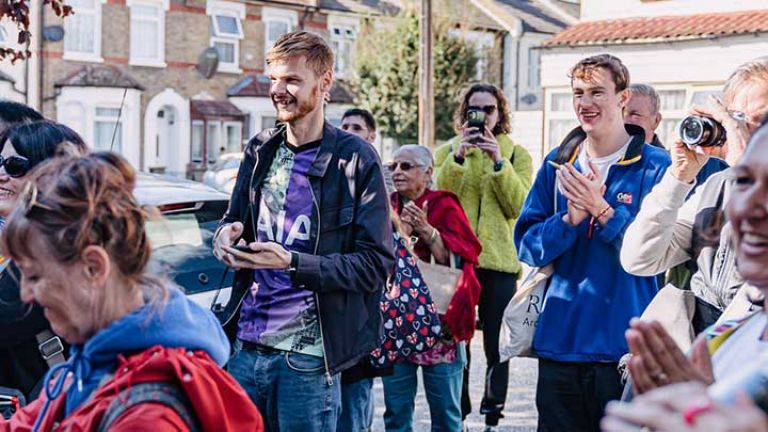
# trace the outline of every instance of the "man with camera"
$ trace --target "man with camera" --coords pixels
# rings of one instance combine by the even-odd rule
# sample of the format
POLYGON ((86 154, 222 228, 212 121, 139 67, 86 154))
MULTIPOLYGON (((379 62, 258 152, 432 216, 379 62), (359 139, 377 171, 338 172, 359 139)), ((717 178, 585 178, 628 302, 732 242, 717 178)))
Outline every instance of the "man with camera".
MULTIPOLYGON (((700 331, 716 319, 718 312, 726 308, 744 282, 738 273, 731 248, 731 229, 723 214, 723 207, 728 200, 733 183, 728 170, 712 175, 690 198, 686 199, 696 184, 696 177, 711 156, 723 159, 732 166, 738 163, 744 153, 750 133, 768 111, 768 56, 742 64, 725 83, 723 103, 712 96, 710 109, 695 107, 690 116, 682 121, 680 129, 681 138, 671 148, 672 164, 670 168, 646 199, 634 222, 627 230, 621 252, 621 263, 628 272, 640 276, 648 276, 660 273, 685 261, 694 260, 697 268, 690 281, 691 288, 698 298, 713 307, 698 307, 693 330, 700 331), (698 317, 703 310, 715 310, 709 317, 698 317)), ((657 375, 666 378, 668 374, 662 372, 657 375)))
POLYGON ((658 290, 655 278, 631 276, 621 268, 618 257, 624 231, 639 209, 641 201, 669 166, 669 158, 664 150, 646 144, 643 128, 624 124, 622 110, 629 98, 629 73, 621 60, 606 53, 581 60, 570 71, 574 109, 581 125, 566 136, 559 147, 550 152, 538 174, 515 228, 515 242, 520 260, 533 267, 552 266, 543 309, 539 317, 532 346, 540 361, 536 399, 540 431, 597 431, 603 410, 608 401, 620 398, 622 389, 616 363, 628 349, 624 334, 630 319, 643 311, 658 290))
POLYGON ((228 209, 214 237, 214 254, 236 271, 231 304, 242 302, 234 354, 226 367, 247 392, 265 418, 267 431, 335 432, 341 404, 340 373, 367 357, 380 343, 381 325, 379 302, 385 281, 394 261, 394 246, 380 161, 373 147, 358 137, 339 130, 325 120, 323 101, 333 82, 333 52, 320 35, 300 30, 280 36, 265 57, 270 81, 270 95, 282 125, 262 131, 249 141, 228 209))

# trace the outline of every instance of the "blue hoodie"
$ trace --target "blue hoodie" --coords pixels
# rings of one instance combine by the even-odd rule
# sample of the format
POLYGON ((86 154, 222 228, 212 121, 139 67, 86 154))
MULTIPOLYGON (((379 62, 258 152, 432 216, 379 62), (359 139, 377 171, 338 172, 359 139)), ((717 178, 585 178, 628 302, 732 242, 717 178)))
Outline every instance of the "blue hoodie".
MULTIPOLYGON (((230 345, 218 321, 212 313, 190 300, 176 287, 171 287, 168 302, 162 307, 144 306, 119 319, 97 333, 82 345, 72 345, 69 361, 51 369, 46 376, 45 383, 49 383, 56 371, 62 370, 53 388, 46 391, 50 400, 54 399, 60 395, 68 371, 73 372, 73 383, 67 391, 65 412, 67 416, 77 409, 99 386, 101 379, 107 374, 113 373, 116 368, 118 355, 138 353, 156 345, 172 348, 181 347, 191 350, 203 350, 221 367, 227 362, 230 351, 230 345)), ((44 418, 48 403, 40 413, 39 418, 44 418)))
MULTIPOLYGON (((574 228, 561 219, 567 211, 567 200, 558 192, 555 198, 555 169, 549 163, 543 163, 515 226, 514 240, 520 260, 534 268, 554 263, 554 272, 549 281, 543 309, 537 324, 533 347, 539 357, 566 362, 616 362, 628 349, 624 334, 632 317, 639 316, 658 290, 655 277, 636 277, 624 271, 619 260, 623 234, 639 210, 641 201, 661 178, 671 161, 664 150, 644 144, 643 129, 627 124, 627 130, 633 138, 623 159, 611 166, 607 174, 605 198, 615 211, 613 217, 603 226, 595 223, 591 240, 588 236, 590 217, 574 228)), ((577 154, 585 136, 580 127, 569 134, 561 145, 547 156, 545 160, 560 163, 572 162, 578 170, 577 154)))

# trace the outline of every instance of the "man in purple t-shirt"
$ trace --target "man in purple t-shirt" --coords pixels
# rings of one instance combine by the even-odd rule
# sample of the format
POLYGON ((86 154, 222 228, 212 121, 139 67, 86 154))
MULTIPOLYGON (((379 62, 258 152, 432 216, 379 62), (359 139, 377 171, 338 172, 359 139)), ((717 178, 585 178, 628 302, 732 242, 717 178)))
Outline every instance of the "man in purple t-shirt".
POLYGON ((377 153, 370 144, 329 124, 324 119, 323 101, 332 86, 333 54, 321 36, 301 31, 283 35, 267 54, 270 94, 282 126, 262 131, 247 146, 229 208, 214 237, 214 254, 237 271, 233 286, 234 302, 242 301, 234 355, 227 368, 248 393, 265 418, 267 430, 335 431, 341 404, 340 373, 368 356, 380 341, 381 319, 377 304, 394 259, 386 192, 377 153))

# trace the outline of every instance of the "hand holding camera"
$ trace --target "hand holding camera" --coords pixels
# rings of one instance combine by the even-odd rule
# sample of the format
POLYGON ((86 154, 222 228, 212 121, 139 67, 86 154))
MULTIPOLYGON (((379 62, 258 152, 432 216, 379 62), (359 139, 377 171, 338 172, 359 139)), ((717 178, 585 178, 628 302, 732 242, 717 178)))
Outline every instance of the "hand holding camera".
POLYGON ((679 130, 681 141, 700 154, 717 157, 723 159, 732 166, 739 162, 746 148, 749 136, 748 122, 744 113, 728 110, 720 100, 710 95, 711 108, 694 107, 691 115, 683 119, 680 125, 679 130))

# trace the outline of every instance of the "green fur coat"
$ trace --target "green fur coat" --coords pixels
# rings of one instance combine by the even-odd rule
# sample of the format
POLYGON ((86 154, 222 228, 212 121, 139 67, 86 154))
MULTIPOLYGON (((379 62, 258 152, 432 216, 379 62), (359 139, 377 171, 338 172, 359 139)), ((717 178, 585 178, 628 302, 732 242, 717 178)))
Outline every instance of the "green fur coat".
POLYGON ((513 242, 513 227, 532 183, 532 158, 524 147, 514 144, 507 134, 496 135, 504 161, 501 171, 495 171, 492 159, 476 148, 471 148, 466 152, 463 164, 457 164, 453 156, 453 149, 458 147, 459 139, 457 137, 435 150, 436 189, 448 190, 457 194, 473 229, 484 247, 478 261, 480 268, 510 273, 519 273, 521 268, 513 242))

